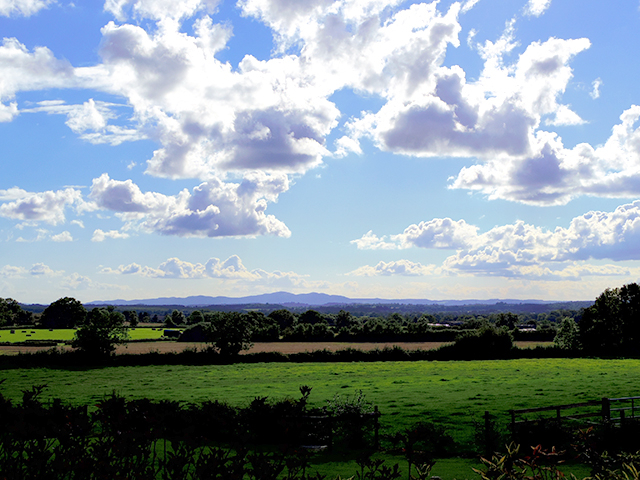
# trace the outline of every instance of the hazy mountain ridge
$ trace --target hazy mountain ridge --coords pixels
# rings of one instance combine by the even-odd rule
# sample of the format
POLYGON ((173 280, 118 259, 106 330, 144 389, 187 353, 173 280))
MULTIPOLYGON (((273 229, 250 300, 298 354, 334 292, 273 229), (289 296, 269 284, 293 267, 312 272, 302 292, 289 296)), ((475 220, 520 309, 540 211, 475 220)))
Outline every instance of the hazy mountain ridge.
POLYGON ((142 305, 156 306, 171 305, 179 305, 187 307, 201 307, 213 305, 273 304, 277 304, 285 306, 321 306, 330 305, 381 304, 432 305, 450 306, 473 305, 516 304, 545 304, 562 303, 555 301, 547 301, 534 299, 520 300, 513 299, 463 300, 400 299, 363 298, 351 298, 339 295, 332 295, 321 293, 296 294, 285 292, 276 292, 274 293, 240 297, 212 296, 164 297, 149 299, 94 301, 87 303, 87 305, 117 305, 121 306, 142 305))

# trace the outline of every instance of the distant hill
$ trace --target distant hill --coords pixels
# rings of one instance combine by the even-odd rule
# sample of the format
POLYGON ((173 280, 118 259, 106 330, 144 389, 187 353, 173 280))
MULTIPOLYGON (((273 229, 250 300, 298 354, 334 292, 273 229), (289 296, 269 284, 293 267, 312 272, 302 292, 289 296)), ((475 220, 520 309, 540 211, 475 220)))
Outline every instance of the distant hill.
POLYGON ((443 300, 439 301, 426 299, 409 299, 351 298, 343 296, 318 293, 294 294, 286 292, 276 292, 272 293, 241 297, 211 296, 165 297, 150 299, 95 301, 90 302, 85 305, 106 305, 129 306, 137 305, 156 306, 175 306, 196 307, 233 305, 261 304, 266 305, 273 304, 288 307, 300 307, 354 305, 425 305, 454 306, 477 305, 546 305, 562 303, 579 304, 577 307, 590 305, 594 302, 563 302, 536 300, 493 299, 485 300, 443 300))

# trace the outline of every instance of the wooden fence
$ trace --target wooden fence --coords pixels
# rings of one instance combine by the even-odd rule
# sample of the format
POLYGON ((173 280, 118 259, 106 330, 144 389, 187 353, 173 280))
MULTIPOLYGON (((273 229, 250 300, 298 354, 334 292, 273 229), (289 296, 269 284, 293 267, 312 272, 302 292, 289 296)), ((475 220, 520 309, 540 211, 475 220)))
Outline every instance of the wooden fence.
POLYGON ((633 397, 605 398, 588 402, 522 409, 509 411, 511 418, 511 431, 515 432, 520 427, 534 422, 549 421, 556 421, 559 425, 566 424, 572 424, 578 426, 585 426, 606 423, 620 425, 629 419, 640 418, 640 396, 633 397))

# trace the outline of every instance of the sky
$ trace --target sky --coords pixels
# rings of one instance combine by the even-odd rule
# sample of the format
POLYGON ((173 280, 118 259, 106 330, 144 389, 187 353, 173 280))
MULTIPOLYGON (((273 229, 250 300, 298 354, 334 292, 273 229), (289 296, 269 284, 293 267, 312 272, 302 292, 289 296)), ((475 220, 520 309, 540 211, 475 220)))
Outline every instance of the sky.
POLYGON ((636 0, 477 0, 421 2, 394 0, 75 0, 0 0, 0 297, 45 304, 66 296, 88 301, 202 295, 235 297, 280 291, 296 293, 320 292, 358 298, 592 300, 605 289, 640 280, 640 73, 640 3, 636 0))

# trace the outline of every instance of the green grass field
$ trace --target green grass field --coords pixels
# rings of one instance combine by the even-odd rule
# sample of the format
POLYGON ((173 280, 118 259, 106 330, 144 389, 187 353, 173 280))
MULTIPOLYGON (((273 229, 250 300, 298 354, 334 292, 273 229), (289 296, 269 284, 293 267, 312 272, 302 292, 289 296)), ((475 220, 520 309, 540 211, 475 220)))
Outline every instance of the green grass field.
MULTIPOLYGON (((298 388, 302 385, 312 386, 311 402, 313 406, 322 406, 337 393, 352 396, 356 390, 362 390, 368 400, 378 405, 382 414, 383 434, 401 430, 418 421, 431 421, 443 424, 459 443, 468 451, 473 441, 473 421, 480 421, 485 410, 498 414, 505 426, 508 419, 507 410, 567 403, 610 397, 640 395, 640 360, 554 359, 522 359, 498 361, 343 363, 298 363, 243 364, 219 366, 168 366, 56 369, 12 369, 0 371, 0 379, 7 379, 0 387, 2 394, 18 402, 22 391, 39 384, 48 384, 43 400, 58 398, 72 404, 91 404, 114 391, 128 398, 144 398, 196 402, 218 399, 237 405, 247 405, 255 396, 267 396, 271 398, 298 397, 298 388)), ((442 459, 432 473, 446 479, 476 478, 470 468, 477 463, 470 459, 442 459)), ((313 466, 323 473, 338 473, 349 476, 355 472, 354 460, 328 456, 313 466)), ((585 467, 577 467, 580 478, 588 473, 585 467)), ((403 463, 402 457, 388 457, 392 463, 403 463)))
MULTIPOLYGON (((75 329, 56 329, 52 330, 44 329, 31 329, 17 328, 12 334, 10 329, 4 329, 0 330, 0 343, 19 343, 31 340, 57 341, 60 342, 71 341, 74 336, 75 329)), ((146 328, 141 328, 129 329, 129 335, 131 340, 153 340, 161 338, 163 334, 164 328, 146 328)))
POLYGON ((4 395, 15 400, 19 399, 22 391, 36 384, 48 384, 45 399, 58 397, 72 404, 91 403, 114 391, 128 398, 146 398, 199 402, 209 399, 223 400, 235 405, 245 405, 257 396, 268 396, 272 398, 297 397, 299 385, 313 386, 312 405, 321 406, 336 394, 351 395, 361 388, 368 400, 377 404, 383 414, 382 423, 387 431, 401 429, 421 420, 439 422, 446 426, 457 441, 464 444, 472 441, 472 421, 480 421, 485 410, 506 417, 507 410, 599 399, 604 396, 630 396, 640 394, 640 360, 552 359, 522 359, 497 361, 436 362, 326 363, 241 364, 218 366, 159 366, 64 370, 35 368, 0 371, 0 379, 7 378, 1 389, 4 395))

